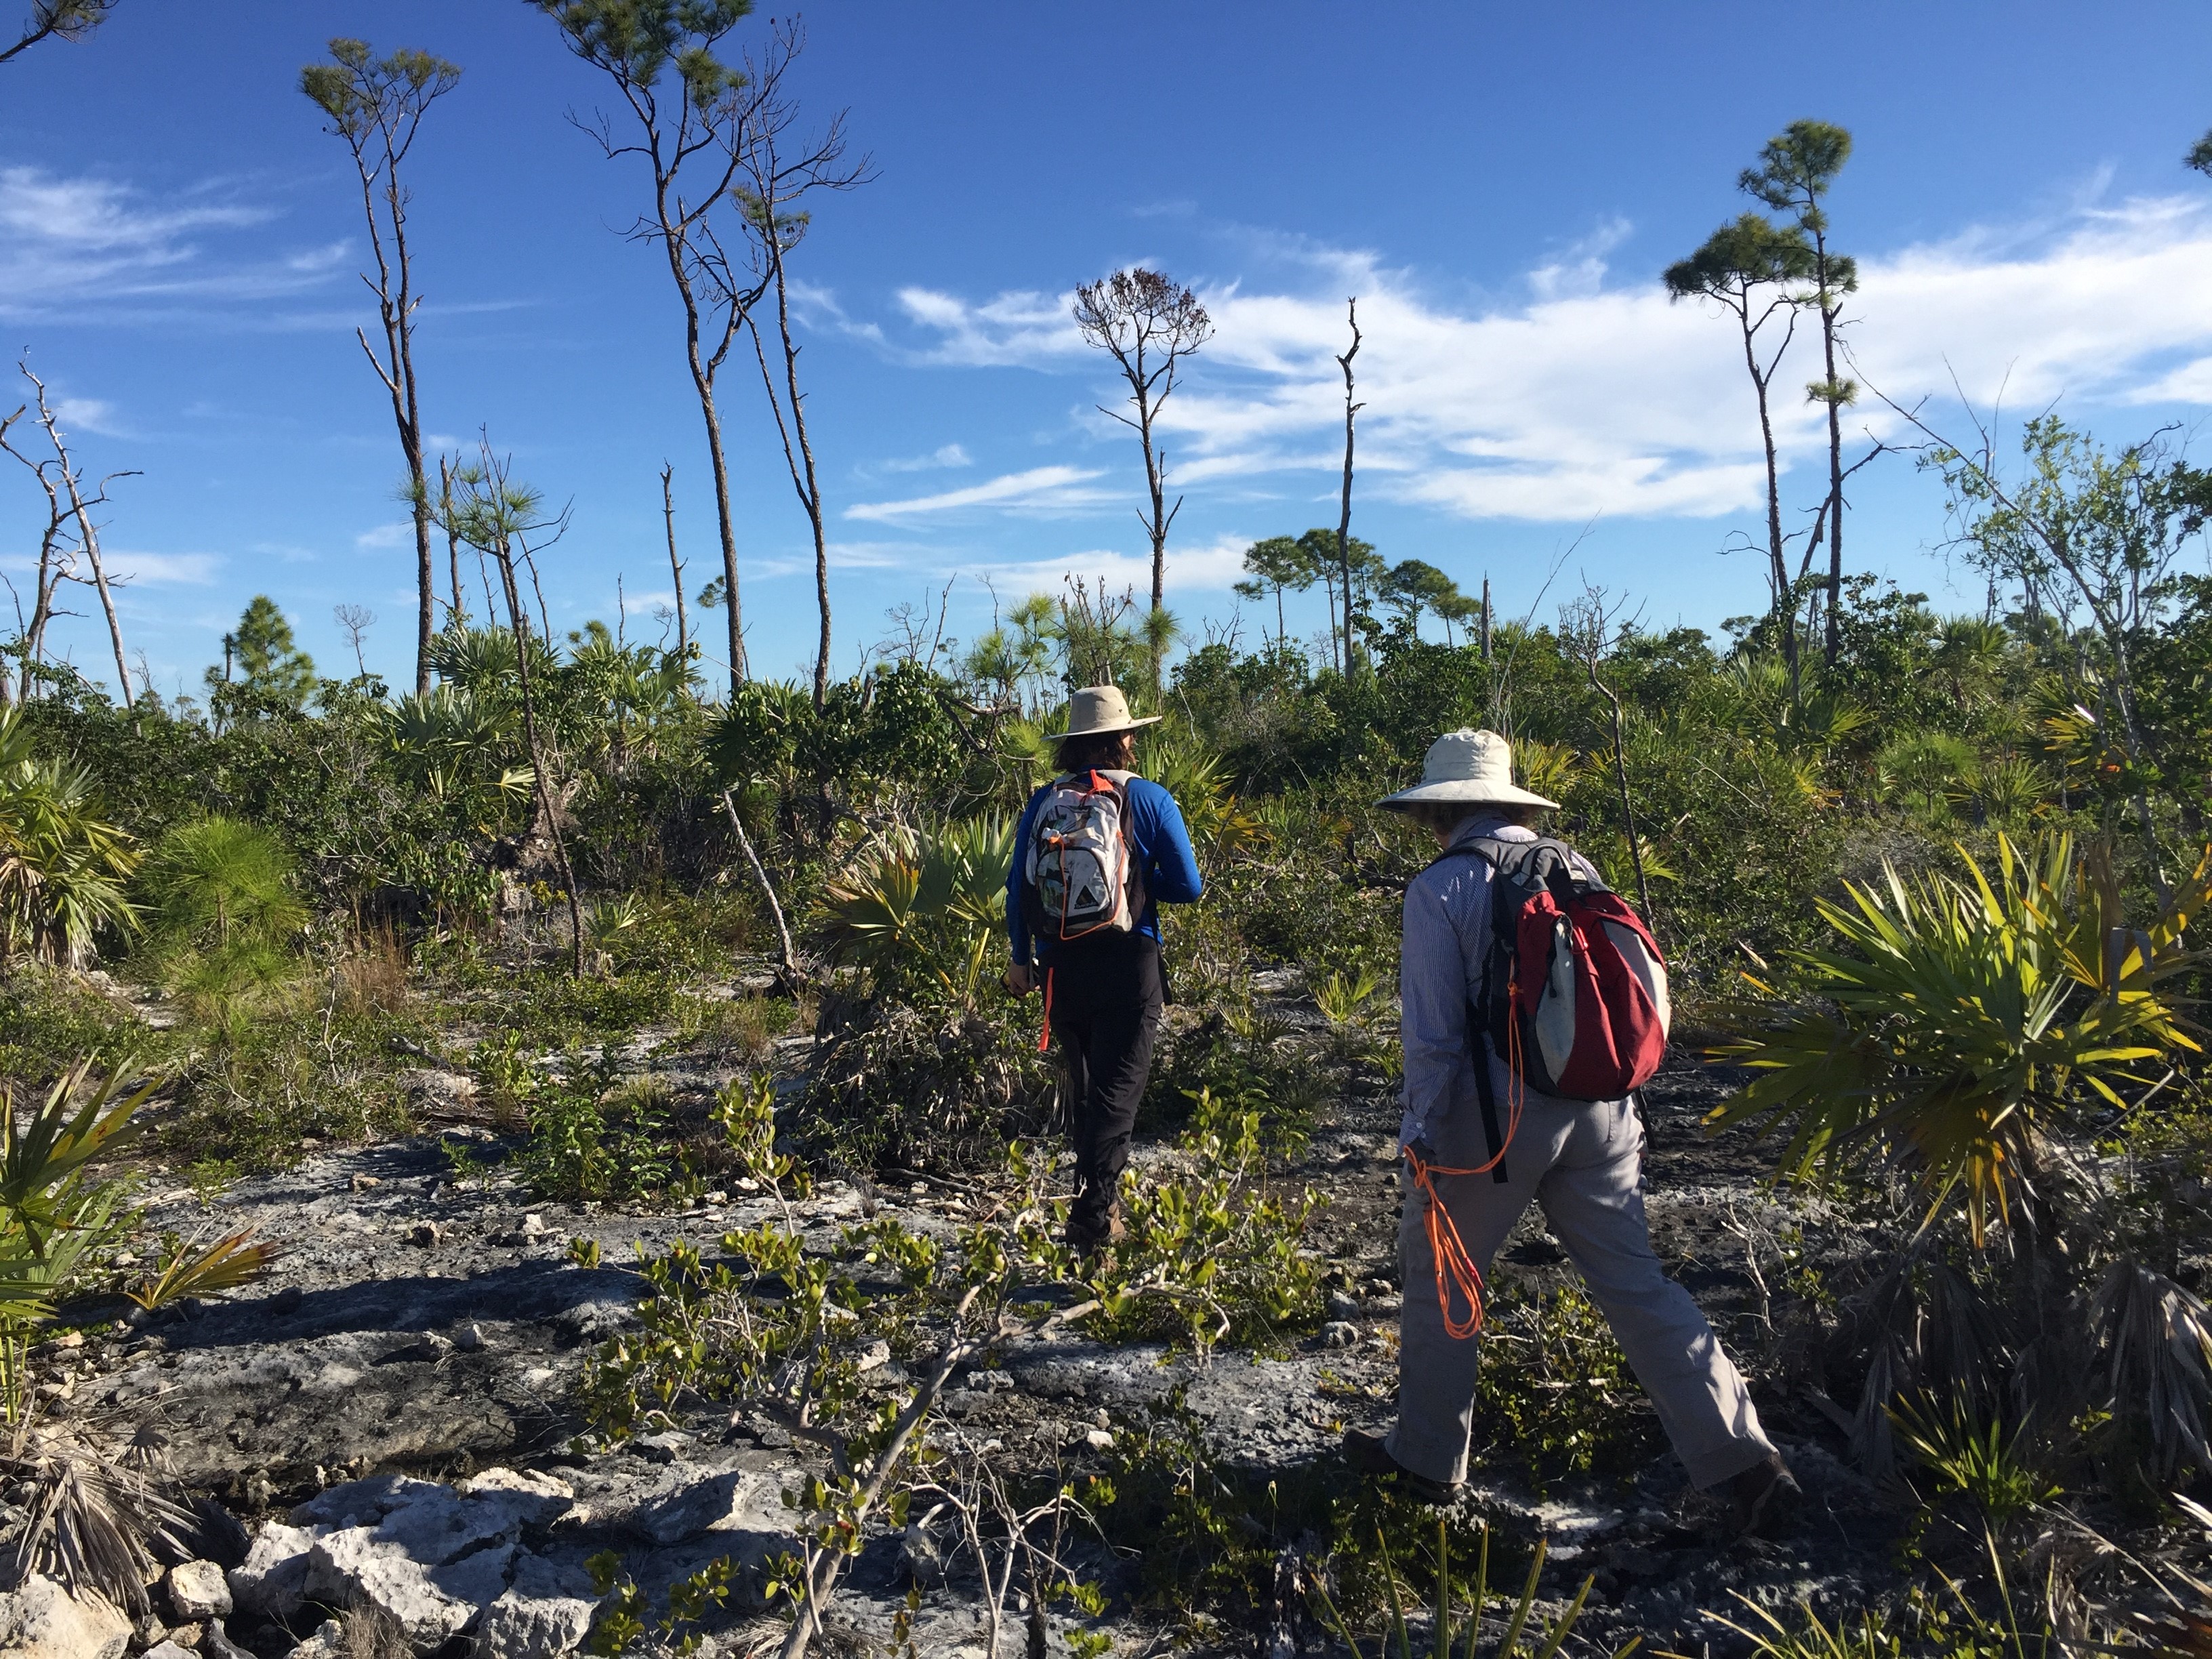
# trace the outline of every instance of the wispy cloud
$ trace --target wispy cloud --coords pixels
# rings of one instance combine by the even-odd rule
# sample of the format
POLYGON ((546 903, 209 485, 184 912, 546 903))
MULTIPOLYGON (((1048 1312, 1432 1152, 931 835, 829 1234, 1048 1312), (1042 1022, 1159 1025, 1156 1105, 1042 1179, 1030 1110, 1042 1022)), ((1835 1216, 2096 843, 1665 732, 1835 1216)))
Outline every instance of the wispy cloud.
POLYGON ((885 460, 876 465, 878 471, 893 473, 907 473, 940 469, 965 468, 975 463, 961 443, 948 443, 925 455, 885 460))
POLYGON ((104 435, 123 435, 123 428, 118 421, 115 405, 106 399, 64 396, 52 399, 53 410, 64 434, 79 431, 104 435))
POLYGON ((863 521, 895 523, 981 508, 1045 517, 1086 509, 1109 498, 1091 483, 1103 476, 1103 470, 1055 465, 1003 475, 974 486, 904 500, 856 505, 846 510, 845 517, 863 521))
MULTIPOLYGON (((1112 594, 1127 589, 1142 594, 1149 592, 1152 569, 1148 556, 1105 550, 1086 550, 1037 560, 964 564, 959 573, 988 579, 1009 595, 1040 591, 1057 593, 1069 578, 1079 578, 1112 594)), ((1243 535, 1228 535, 1192 547, 1169 546, 1166 575, 1169 587, 1175 593, 1227 592, 1243 574, 1242 559, 1253 538, 1243 535)))
POLYGON ((403 546, 412 539, 414 522, 410 520, 390 522, 356 534, 354 538, 354 546, 362 550, 391 550, 403 546))
POLYGON ((210 254, 210 242, 268 224, 278 216, 271 206, 209 189, 158 198, 118 180, 95 175, 63 176, 33 166, 0 166, 0 318, 25 319, 216 303, 234 304, 301 294, 331 281, 342 268, 347 249, 343 242, 291 252, 210 254))
MULTIPOLYGON (((1750 392, 1725 319, 1693 303, 1672 303, 1655 280, 1614 283, 1607 261, 1630 228, 1613 220, 1534 266, 1526 301, 1472 309, 1438 302, 1415 278, 1359 250, 1285 249, 1311 275, 1283 292, 1224 283, 1205 294, 1218 328, 1196 370, 1161 416, 1183 483, 1329 471, 1340 462, 1341 383, 1334 358, 1345 342, 1344 294, 1359 294, 1360 471, 1371 491, 1467 516, 1579 522, 1594 515, 1717 516, 1756 503, 1763 477, 1750 392)), ((2062 221, 2028 227, 1978 227, 1948 240, 1864 257, 1849 332, 1864 378, 1901 399, 1950 393, 1954 377, 1971 398, 2025 406, 2054 399, 2212 402, 2212 315, 2200 298, 2212 263, 2212 213, 2193 198, 2076 204, 2062 221)), ((930 337, 922 361, 1090 372, 1059 301, 1024 289, 980 302, 910 289, 898 301, 916 332, 930 337)), ((1801 331, 1797 362, 1784 368, 1774 414, 1786 462, 1814 453, 1825 431, 1819 408, 1795 395, 1818 371, 1811 331, 1801 331)), ((1866 399, 1853 422, 1881 431, 1886 411, 1866 399)))
POLYGON ((112 580, 143 586, 207 586, 213 583, 222 560, 216 555, 204 553, 173 554, 120 549, 103 550, 103 564, 112 580))
POLYGON ((909 321, 936 336, 938 343, 924 351, 926 360, 946 364, 1040 366, 1054 359, 1076 357, 1086 349, 1072 319, 1067 296, 1028 291, 1004 293, 977 305, 934 289, 908 286, 896 291, 896 302, 909 321))

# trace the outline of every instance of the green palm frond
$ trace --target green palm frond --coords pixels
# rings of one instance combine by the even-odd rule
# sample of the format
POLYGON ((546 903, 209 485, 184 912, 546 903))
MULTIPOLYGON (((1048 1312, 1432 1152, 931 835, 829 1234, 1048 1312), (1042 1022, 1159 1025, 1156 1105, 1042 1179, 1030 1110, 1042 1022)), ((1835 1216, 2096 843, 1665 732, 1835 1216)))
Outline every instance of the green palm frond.
POLYGON ((1882 889, 1847 888, 1850 907, 1815 901, 1839 948, 1795 953, 1812 996, 1790 1003, 1759 979, 1744 976, 1764 1000, 1726 1011, 1737 1037, 1711 1052, 1753 1071, 1753 1080, 1710 1115, 1714 1127, 1744 1121, 1790 1125, 1785 1163, 1798 1174, 1880 1147, 1911 1173, 1936 1206, 1957 1196, 1978 1244, 1993 1207, 2001 1217, 2036 1166, 2038 1121, 2086 1091, 2118 1105, 2119 1085, 2144 1083, 2139 1063, 2198 1046, 2196 1025, 2172 982, 2204 961, 2186 929, 2212 893, 2212 850, 2148 930, 2126 927, 2109 862, 2100 848, 2077 854, 2070 837, 2059 834, 2021 850, 2000 835, 1995 880, 1961 849, 1966 879, 1933 876, 1908 880, 1889 869, 1882 889))
POLYGON ((255 1238, 251 1227, 233 1231, 204 1246, 182 1243, 167 1253, 157 1273, 125 1294, 139 1307, 151 1311, 189 1297, 217 1297, 259 1278, 277 1254, 275 1245, 255 1238))

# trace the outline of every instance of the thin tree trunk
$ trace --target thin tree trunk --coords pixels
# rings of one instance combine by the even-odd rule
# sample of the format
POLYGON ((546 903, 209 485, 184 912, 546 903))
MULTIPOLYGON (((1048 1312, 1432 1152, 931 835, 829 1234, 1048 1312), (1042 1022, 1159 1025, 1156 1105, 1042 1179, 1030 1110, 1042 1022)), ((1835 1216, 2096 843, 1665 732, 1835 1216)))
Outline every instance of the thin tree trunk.
POLYGON ((741 849, 763 894, 778 934, 787 985, 794 994, 805 980, 786 918, 769 877, 741 822, 734 805, 732 790, 725 789, 720 799, 741 849))
POLYGON ((1773 590, 1772 611, 1784 629, 1782 644, 1794 705, 1798 699, 1799 680, 1794 605, 1790 599, 1791 582, 1787 568, 1779 507, 1778 458, 1770 412, 1767 380, 1759 368, 1747 304, 1739 314, 1743 323, 1743 340, 1747 368, 1754 385, 1762 436, 1766 480, 1771 583, 1773 590))
MULTIPOLYGON (((827 705, 832 636, 824 525, 818 477, 805 422, 803 397, 796 373, 799 349, 792 332, 781 238, 775 223, 776 203, 771 198, 763 204, 768 226, 765 236, 774 281, 785 380, 784 394, 791 410, 788 428, 767 364, 757 327, 752 330, 763 378, 795 490, 808 517, 812 535, 819 622, 817 649, 813 678, 813 702, 817 714, 827 705)), ((1164 534, 1155 542, 1154 608, 1158 608, 1164 534)), ((1156 485, 1154 494, 1156 510, 1159 495, 1156 485)))
POLYGON ((1486 574, 1483 583, 1480 623, 1480 659, 1486 665, 1491 662, 1492 654, 1492 635, 1491 589, 1490 580, 1486 574))
POLYGON ((1344 673, 1349 678, 1355 659, 1353 587, 1349 539, 1354 460, 1354 427, 1356 413, 1360 405, 1354 402, 1354 373, 1352 364, 1361 345, 1361 335, 1356 321, 1356 296, 1346 302, 1352 341, 1347 351, 1337 357, 1345 380, 1345 453, 1342 471, 1338 550, 1344 597, 1344 673))
POLYGON ((699 307, 689 273, 684 269, 684 240, 670 218, 667 179, 659 166, 656 149, 657 202, 663 242, 684 313, 687 362, 700 404, 708 445, 722 561, 730 681, 732 696, 747 678, 738 562, 728 470, 714 384, 719 360, 702 354, 699 307))
POLYGON ((520 705, 538 801, 562 876, 571 927, 572 978, 583 977, 580 910, 574 877, 560 827, 545 754, 539 742, 528 660, 528 623, 526 611, 521 607, 510 553, 503 549, 495 553, 510 613, 510 632, 516 651, 520 705))
POLYGON ((465 613, 459 552, 459 540, 453 528, 451 493, 451 464, 442 454, 440 461, 441 480, 441 519, 447 526, 453 623, 458 628, 465 613))
MULTIPOLYGON (((1837 386, 1835 350, 1836 317, 1824 294, 1821 311, 1825 362, 1829 390, 1828 408, 1831 488, 1829 541, 1829 567, 1825 624, 1824 664, 1832 670, 1841 651, 1839 622, 1843 574, 1844 476, 1841 456, 1840 404, 1833 394, 1837 386)), ((1824 270, 1826 258, 1824 244, 1821 252, 1824 270)))
POLYGON ((665 526, 674 590, 678 660, 688 661, 688 638, 683 565, 678 558, 673 518, 672 495, 672 466, 665 461, 661 478, 663 487, 665 526))
POLYGON ((418 587, 416 694, 428 695, 434 593, 427 489, 420 437, 419 409, 411 353, 413 299, 410 263, 404 236, 405 200, 398 182, 397 156, 387 153, 385 167, 386 203, 392 239, 392 258, 387 258, 375 200, 375 176, 358 149, 355 155, 362 185, 364 211, 378 276, 368 284, 378 297, 380 318, 386 340, 386 354, 381 361, 360 329, 356 337, 387 391, 409 476, 418 587), (394 258, 398 269, 395 294, 392 267, 394 258))

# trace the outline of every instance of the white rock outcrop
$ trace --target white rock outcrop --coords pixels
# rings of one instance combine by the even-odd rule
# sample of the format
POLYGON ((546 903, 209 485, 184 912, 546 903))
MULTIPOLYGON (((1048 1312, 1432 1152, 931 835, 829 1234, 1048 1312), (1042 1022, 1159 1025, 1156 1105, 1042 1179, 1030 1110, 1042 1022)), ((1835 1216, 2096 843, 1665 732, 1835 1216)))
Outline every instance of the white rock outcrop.
POLYGON ((207 1559, 185 1562, 171 1569, 166 1577, 166 1589, 171 1607, 180 1622, 195 1623, 227 1616, 233 1612, 234 1598, 222 1566, 207 1559))
POLYGON ((314 1534, 307 1528, 266 1521, 253 1536, 247 1558, 240 1566, 231 1569, 226 1577, 237 1608, 276 1620, 286 1620, 304 1603, 308 1553, 314 1543, 314 1534))
POLYGON ((475 1630, 475 1659, 556 1659, 580 1649, 588 1633, 597 1603, 587 1576, 578 1571, 565 1571, 544 1558, 526 1556, 517 1561, 509 1588, 485 1610, 475 1630))
POLYGON ((60 1583, 33 1574, 13 1592, 0 1595, 0 1652, 16 1659, 123 1659, 130 1646, 134 1626, 122 1612, 94 1591, 72 1595, 60 1583))

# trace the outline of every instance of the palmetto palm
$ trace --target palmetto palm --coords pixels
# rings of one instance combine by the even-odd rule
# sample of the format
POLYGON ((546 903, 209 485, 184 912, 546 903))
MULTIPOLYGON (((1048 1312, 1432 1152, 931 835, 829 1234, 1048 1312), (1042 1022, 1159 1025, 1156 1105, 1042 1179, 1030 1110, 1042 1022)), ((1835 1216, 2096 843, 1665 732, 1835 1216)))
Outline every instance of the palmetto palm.
POLYGON ((896 828, 827 886, 822 926, 832 951, 850 960, 879 969, 918 965, 948 989, 972 994, 985 951, 1004 915, 1004 886, 1014 853, 1014 822, 994 815, 933 830, 896 828))
POLYGON ((125 887, 139 859, 129 833, 103 820, 89 778, 82 770, 34 756, 17 706, 0 708, 0 953, 27 952, 46 960, 79 965, 89 958, 102 929, 129 930, 137 919, 125 887))
POLYGON ((2104 849, 2081 850, 2063 834, 2039 838, 2023 851, 2001 835, 1995 879, 1962 851, 1965 878, 1933 875, 1909 881, 1890 871, 1882 890, 1849 888, 1850 907, 1816 901, 1842 948, 1796 954, 1816 1000, 1784 1004, 1765 982, 1749 981, 1770 1000, 1732 1011, 1737 1037, 1712 1052, 1753 1070, 1753 1080, 1711 1114, 1715 1127, 1743 1121, 1788 1121, 1788 1160, 1798 1171, 1886 1152, 1923 1188, 1933 1213, 1955 1200, 1979 1246, 1991 1211, 2008 1219, 2016 1200, 2033 1194, 2042 1121, 2088 1094, 2119 1104, 2118 1086, 2142 1082, 2142 1064, 2179 1049, 2197 1051, 2198 1030, 2173 982, 2205 960, 2187 930, 2212 893, 2212 849, 2147 931, 2128 927, 2104 849))

